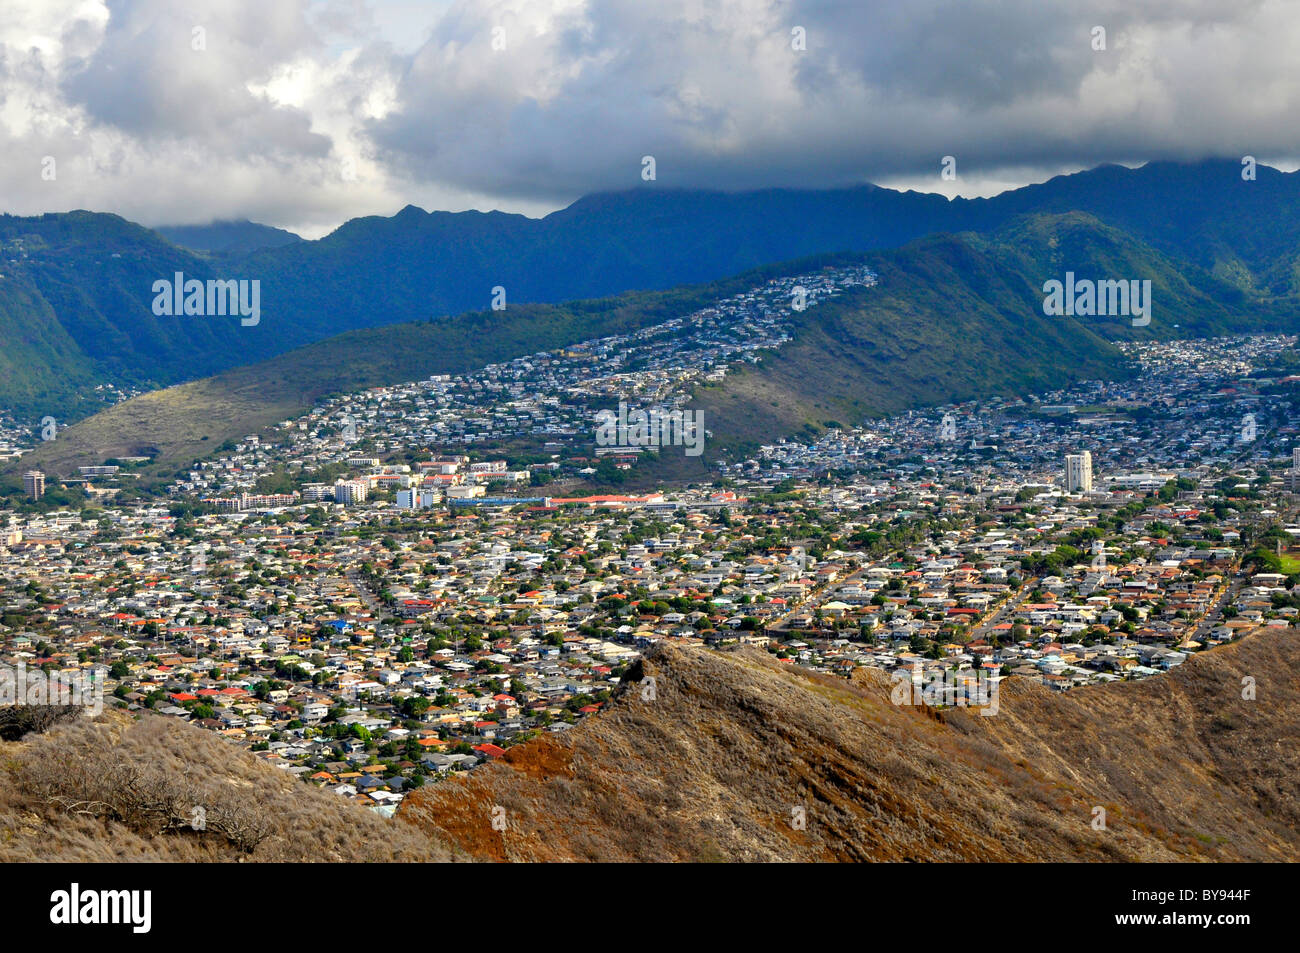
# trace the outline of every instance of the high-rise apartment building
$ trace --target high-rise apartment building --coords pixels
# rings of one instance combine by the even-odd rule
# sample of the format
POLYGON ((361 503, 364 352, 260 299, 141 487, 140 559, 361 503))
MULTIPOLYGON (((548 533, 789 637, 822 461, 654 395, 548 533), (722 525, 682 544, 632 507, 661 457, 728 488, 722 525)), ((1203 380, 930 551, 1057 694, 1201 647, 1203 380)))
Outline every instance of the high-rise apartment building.
POLYGON ((45 477, 44 472, 33 470, 25 473, 23 479, 24 493, 33 500, 41 499, 45 491, 45 477))
POLYGON ((368 483, 364 480, 338 481, 334 487, 334 496, 335 502, 345 504, 355 504, 365 502, 368 495, 368 483))
POLYGON ((1068 493, 1082 493, 1091 492, 1093 488, 1093 475, 1091 454, 1088 450, 1077 454, 1070 454, 1065 457, 1065 488, 1068 493))

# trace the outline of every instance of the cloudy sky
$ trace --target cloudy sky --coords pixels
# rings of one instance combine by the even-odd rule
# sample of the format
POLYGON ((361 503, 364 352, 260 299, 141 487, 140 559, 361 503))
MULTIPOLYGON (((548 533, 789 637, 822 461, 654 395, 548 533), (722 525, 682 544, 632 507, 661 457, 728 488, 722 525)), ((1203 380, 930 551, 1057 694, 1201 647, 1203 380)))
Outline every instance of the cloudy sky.
POLYGON ((0 26, 0 211, 23 215, 79 208, 112 211, 149 225, 246 217, 318 237, 354 215, 391 214, 410 202, 428 209, 496 208, 538 216, 592 191, 647 187, 827 187, 865 181, 950 194, 981 195, 1107 161, 1254 155, 1262 162, 1293 170, 1300 155, 1300 23, 1293 0, 394 0, 4 0, 0 26), (655 183, 642 182, 642 156, 655 157, 655 183), (943 156, 954 156, 957 179, 941 178, 943 156))

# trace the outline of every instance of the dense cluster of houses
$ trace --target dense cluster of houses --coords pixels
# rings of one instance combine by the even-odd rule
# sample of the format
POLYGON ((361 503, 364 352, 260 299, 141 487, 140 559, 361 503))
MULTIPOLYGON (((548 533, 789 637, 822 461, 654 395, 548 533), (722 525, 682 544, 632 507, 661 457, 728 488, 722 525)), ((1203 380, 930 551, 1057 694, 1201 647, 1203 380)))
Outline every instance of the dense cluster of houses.
MULTIPOLYGON (((518 467, 491 479, 495 484, 542 483, 557 475, 583 479, 595 475, 598 457, 608 455, 616 468, 629 469, 642 451, 638 447, 593 450, 597 415, 624 402, 644 410, 669 410, 685 401, 693 385, 724 380, 729 367, 755 360, 758 353, 788 342, 791 313, 811 308, 849 288, 873 286, 876 275, 859 265, 775 279, 693 313, 633 332, 594 339, 554 351, 532 354, 463 375, 444 375, 406 384, 371 389, 324 404, 265 438, 255 435, 183 476, 171 489, 176 494, 232 498, 255 490, 259 482, 283 468, 300 473, 354 468, 358 456, 389 459, 417 447, 529 447, 536 451, 532 468, 518 467)), ((373 490, 376 482, 401 484, 400 473, 369 474, 373 490)))
POLYGON ((1240 548, 1226 537, 1251 532, 1273 497, 1284 506, 1284 487, 1256 486, 1245 496, 1224 481, 1170 482, 1157 493, 1118 492, 1109 500, 1012 485, 975 490, 963 484, 856 475, 837 482, 757 479, 636 497, 602 497, 467 510, 452 505, 403 511, 389 503, 300 503, 258 511, 154 508, 24 517, 2 550, 3 662, 70 673, 94 670, 116 703, 190 721, 245 745, 306 780, 386 810, 414 783, 491 759, 537 732, 562 730, 602 705, 630 660, 663 638, 750 645, 793 662, 840 675, 862 665, 905 670, 955 669, 1035 678, 1055 687, 1153 675, 1254 625, 1290 624, 1285 575, 1239 572, 1240 548))
POLYGON ((572 464, 581 416, 604 399, 670 403, 685 385, 779 339, 790 308, 875 279, 860 268, 778 281, 661 327, 496 366, 474 377, 438 379, 346 397, 282 428, 278 437, 250 436, 179 480, 172 503, 0 515, 0 662, 72 677, 90 675, 111 704, 185 720, 246 746, 287 771, 386 813, 415 785, 498 758, 508 747, 601 710, 630 662, 662 639, 749 646, 788 662, 843 676, 864 665, 920 677, 941 672, 1031 678, 1057 689, 1156 675, 1255 626, 1290 626, 1300 602, 1289 593, 1300 563, 1287 552, 1296 509, 1284 380, 1255 370, 1283 341, 1261 338, 1132 346, 1145 371, 1129 382, 1085 384, 1035 400, 1003 400, 899 416, 804 443, 776 443, 722 472, 716 482, 639 495, 561 496, 536 476, 572 464), (529 432, 543 444, 531 463, 474 450, 498 432, 529 432), (1062 461, 1084 449, 1091 453, 1087 485, 1069 486, 1062 461), (1261 540, 1272 547, 1281 572, 1257 565, 1261 540), (1247 440, 1238 419, 1249 413, 1256 423, 1247 440))

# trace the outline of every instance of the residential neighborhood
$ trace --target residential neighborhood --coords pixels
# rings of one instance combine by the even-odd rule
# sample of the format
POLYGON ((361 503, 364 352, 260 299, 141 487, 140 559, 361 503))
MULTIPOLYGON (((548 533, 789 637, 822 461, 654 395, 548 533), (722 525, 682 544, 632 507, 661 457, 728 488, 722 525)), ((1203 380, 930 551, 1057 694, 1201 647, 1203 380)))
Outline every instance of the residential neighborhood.
MULTIPOLYGON (((209 729, 309 783, 388 815, 410 789, 491 761, 540 733, 565 731, 604 706, 630 664, 662 639, 746 647, 837 677, 868 666, 917 683, 937 675, 1032 679, 1055 690, 1159 675, 1258 626, 1291 627, 1299 609, 1293 450, 1292 377, 1268 371, 1269 358, 1292 340, 1257 337, 1129 346, 1144 372, 1123 383, 1085 382, 1067 391, 903 414, 854 429, 831 429, 811 443, 773 442, 748 459, 718 462, 713 481, 635 493, 592 492, 593 435, 582 414, 601 400, 675 401, 691 381, 723 372, 748 351, 738 337, 576 385, 542 357, 470 378, 426 381, 346 397, 280 429, 280 440, 253 435, 187 474, 162 499, 115 507, 111 491, 80 511, 52 508, 0 513, 0 663, 95 682, 108 704, 209 729), (503 451, 499 433, 512 427, 535 437, 528 451, 503 451)), ((87 463, 81 478, 103 489, 130 479, 132 461, 87 463)), ((734 305, 745 315, 778 314, 791 286, 734 305)), ((634 341, 573 349, 580 361, 637 354, 634 341)), ((752 326, 758 342, 779 331, 779 318, 752 326)), ((710 315, 691 318, 707 338, 710 315)), ((813 294, 835 291, 808 278, 813 294)))

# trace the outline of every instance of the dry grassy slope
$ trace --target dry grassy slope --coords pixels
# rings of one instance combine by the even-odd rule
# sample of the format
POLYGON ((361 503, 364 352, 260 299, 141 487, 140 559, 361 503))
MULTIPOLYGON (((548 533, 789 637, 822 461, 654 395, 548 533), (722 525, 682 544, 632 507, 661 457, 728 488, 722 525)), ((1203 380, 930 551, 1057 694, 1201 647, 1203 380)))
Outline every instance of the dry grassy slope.
POLYGON ((511 750, 502 761, 408 797, 397 817, 447 838, 479 858, 501 860, 982 860, 1294 860, 1300 857, 1299 763, 1293 744, 1300 712, 1294 636, 1269 630, 1193 659, 1167 676, 1055 695, 1040 686, 1008 680, 995 716, 894 706, 883 673, 861 670, 852 681, 813 675, 750 650, 723 652, 668 644, 645 660, 642 674, 655 676, 655 700, 642 700, 642 687, 626 681, 608 710, 568 731, 511 750), (1257 701, 1241 700, 1242 676, 1257 679, 1257 701), (1107 830, 1092 830, 1093 806, 1107 808, 1107 830), (492 809, 506 808, 506 831, 492 830, 492 809), (792 829, 792 808, 805 807, 806 830, 792 829))
POLYGON ((106 712, 97 719, 79 718, 18 742, 0 742, 0 862, 47 861, 70 862, 192 862, 196 861, 295 862, 409 862, 465 859, 440 841, 327 792, 309 786, 209 732, 161 716, 147 715, 137 720, 120 712, 106 712), (185 823, 173 830, 92 815, 95 799, 117 795, 128 765, 143 788, 162 778, 163 793, 175 799, 185 823), (194 806, 203 806, 213 828, 223 807, 233 806, 266 829, 268 835, 249 852, 238 849, 212 829, 202 834, 189 828, 194 806))
POLYGON ((257 380, 249 368, 240 368, 224 374, 153 391, 118 404, 77 423, 60 433, 57 439, 39 446, 22 461, 25 468, 37 467, 63 477, 75 473, 76 466, 98 464, 115 457, 156 455, 157 469, 169 477, 179 467, 213 454, 223 442, 258 432, 308 408, 321 390, 288 378, 269 383, 257 380))

